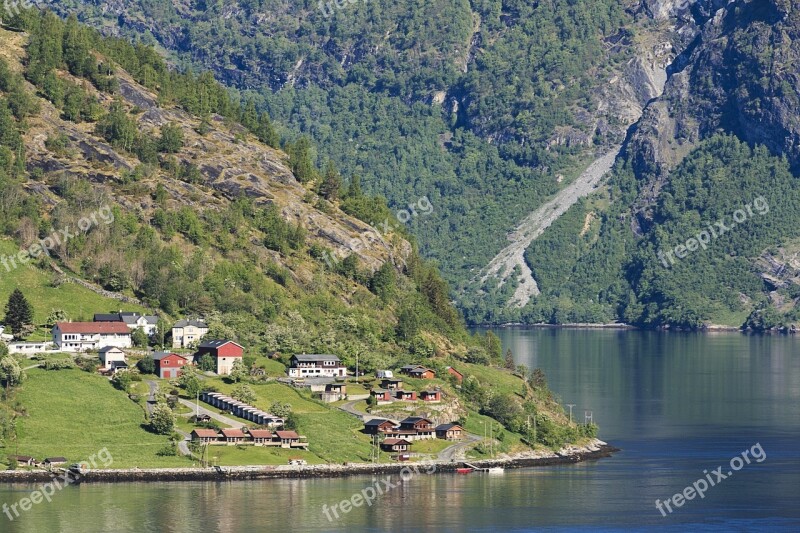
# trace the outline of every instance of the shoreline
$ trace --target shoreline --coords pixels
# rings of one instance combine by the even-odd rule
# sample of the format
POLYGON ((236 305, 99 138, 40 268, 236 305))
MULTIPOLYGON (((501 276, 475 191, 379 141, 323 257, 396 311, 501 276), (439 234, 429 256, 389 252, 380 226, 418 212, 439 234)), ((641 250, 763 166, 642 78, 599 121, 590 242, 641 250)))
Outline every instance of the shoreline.
MULTIPOLYGON (((276 479, 305 479, 338 478, 365 475, 388 474, 398 474, 405 469, 421 469, 435 467, 434 473, 453 473, 465 464, 463 460, 449 462, 429 461, 384 464, 356 463, 342 465, 274 466, 256 466, 162 469, 90 470, 81 474, 80 483, 170 482, 205 481, 230 481, 276 479)), ((577 463, 609 457, 621 450, 595 438, 589 445, 581 447, 571 446, 550 454, 528 453, 499 459, 466 461, 480 468, 499 467, 514 469, 577 463)), ((52 481, 51 473, 45 470, 19 471, 0 471, 0 483, 15 484, 35 483, 52 481)))

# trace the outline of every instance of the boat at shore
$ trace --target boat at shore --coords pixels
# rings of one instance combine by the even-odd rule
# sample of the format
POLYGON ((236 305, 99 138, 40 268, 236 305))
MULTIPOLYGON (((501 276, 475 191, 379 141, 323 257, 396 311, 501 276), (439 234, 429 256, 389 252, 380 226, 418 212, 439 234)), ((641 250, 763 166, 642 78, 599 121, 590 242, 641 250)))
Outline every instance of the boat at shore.
POLYGON ((467 474, 471 474, 474 470, 473 468, 457 468, 456 471, 457 474, 463 475, 467 474))

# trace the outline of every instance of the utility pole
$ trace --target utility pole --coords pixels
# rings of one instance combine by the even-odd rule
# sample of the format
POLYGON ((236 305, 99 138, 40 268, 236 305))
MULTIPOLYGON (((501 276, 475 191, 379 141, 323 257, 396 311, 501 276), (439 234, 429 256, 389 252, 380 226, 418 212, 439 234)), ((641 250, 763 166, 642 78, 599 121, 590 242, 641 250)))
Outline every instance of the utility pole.
POLYGON ((572 423, 572 421, 573 407, 577 404, 566 404, 569 408, 569 422, 572 423))
POLYGON ((356 365, 355 380, 356 384, 358 384, 359 378, 359 355, 357 351, 356 353, 356 365))
POLYGON ((198 422, 199 420, 199 389, 196 394, 197 394, 196 401, 196 413, 195 422, 198 422))

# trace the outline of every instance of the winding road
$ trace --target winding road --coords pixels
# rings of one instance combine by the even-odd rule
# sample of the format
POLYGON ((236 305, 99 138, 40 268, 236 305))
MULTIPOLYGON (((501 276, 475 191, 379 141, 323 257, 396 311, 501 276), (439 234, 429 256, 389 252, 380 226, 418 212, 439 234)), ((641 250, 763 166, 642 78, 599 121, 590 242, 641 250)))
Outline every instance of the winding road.
MULTIPOLYGON (((145 380, 149 388, 149 395, 146 404, 146 408, 149 416, 152 415, 153 408, 156 403, 156 396, 159 387, 157 382, 153 380, 145 380)), ((182 455, 196 457, 190 450, 188 446, 188 442, 190 439, 190 434, 180 429, 175 428, 176 432, 183 436, 184 440, 178 441, 178 446, 179 450, 182 455)))

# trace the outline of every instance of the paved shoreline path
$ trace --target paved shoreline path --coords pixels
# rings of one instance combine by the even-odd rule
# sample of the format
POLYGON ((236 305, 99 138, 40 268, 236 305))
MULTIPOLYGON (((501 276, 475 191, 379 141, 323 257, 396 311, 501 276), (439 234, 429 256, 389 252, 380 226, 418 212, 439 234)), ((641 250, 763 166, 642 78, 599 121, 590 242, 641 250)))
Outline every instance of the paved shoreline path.
POLYGON ((535 211, 529 214, 510 235, 511 243, 497 254, 484 270, 480 282, 484 286, 490 277, 498 279, 501 287, 512 277, 516 266, 520 266, 519 284, 507 305, 508 307, 521 308, 528 304, 531 298, 540 294, 538 286, 524 257, 525 252, 532 242, 581 198, 587 196, 596 190, 604 178, 612 168, 621 150, 621 146, 616 146, 613 150, 594 161, 578 178, 535 211))

